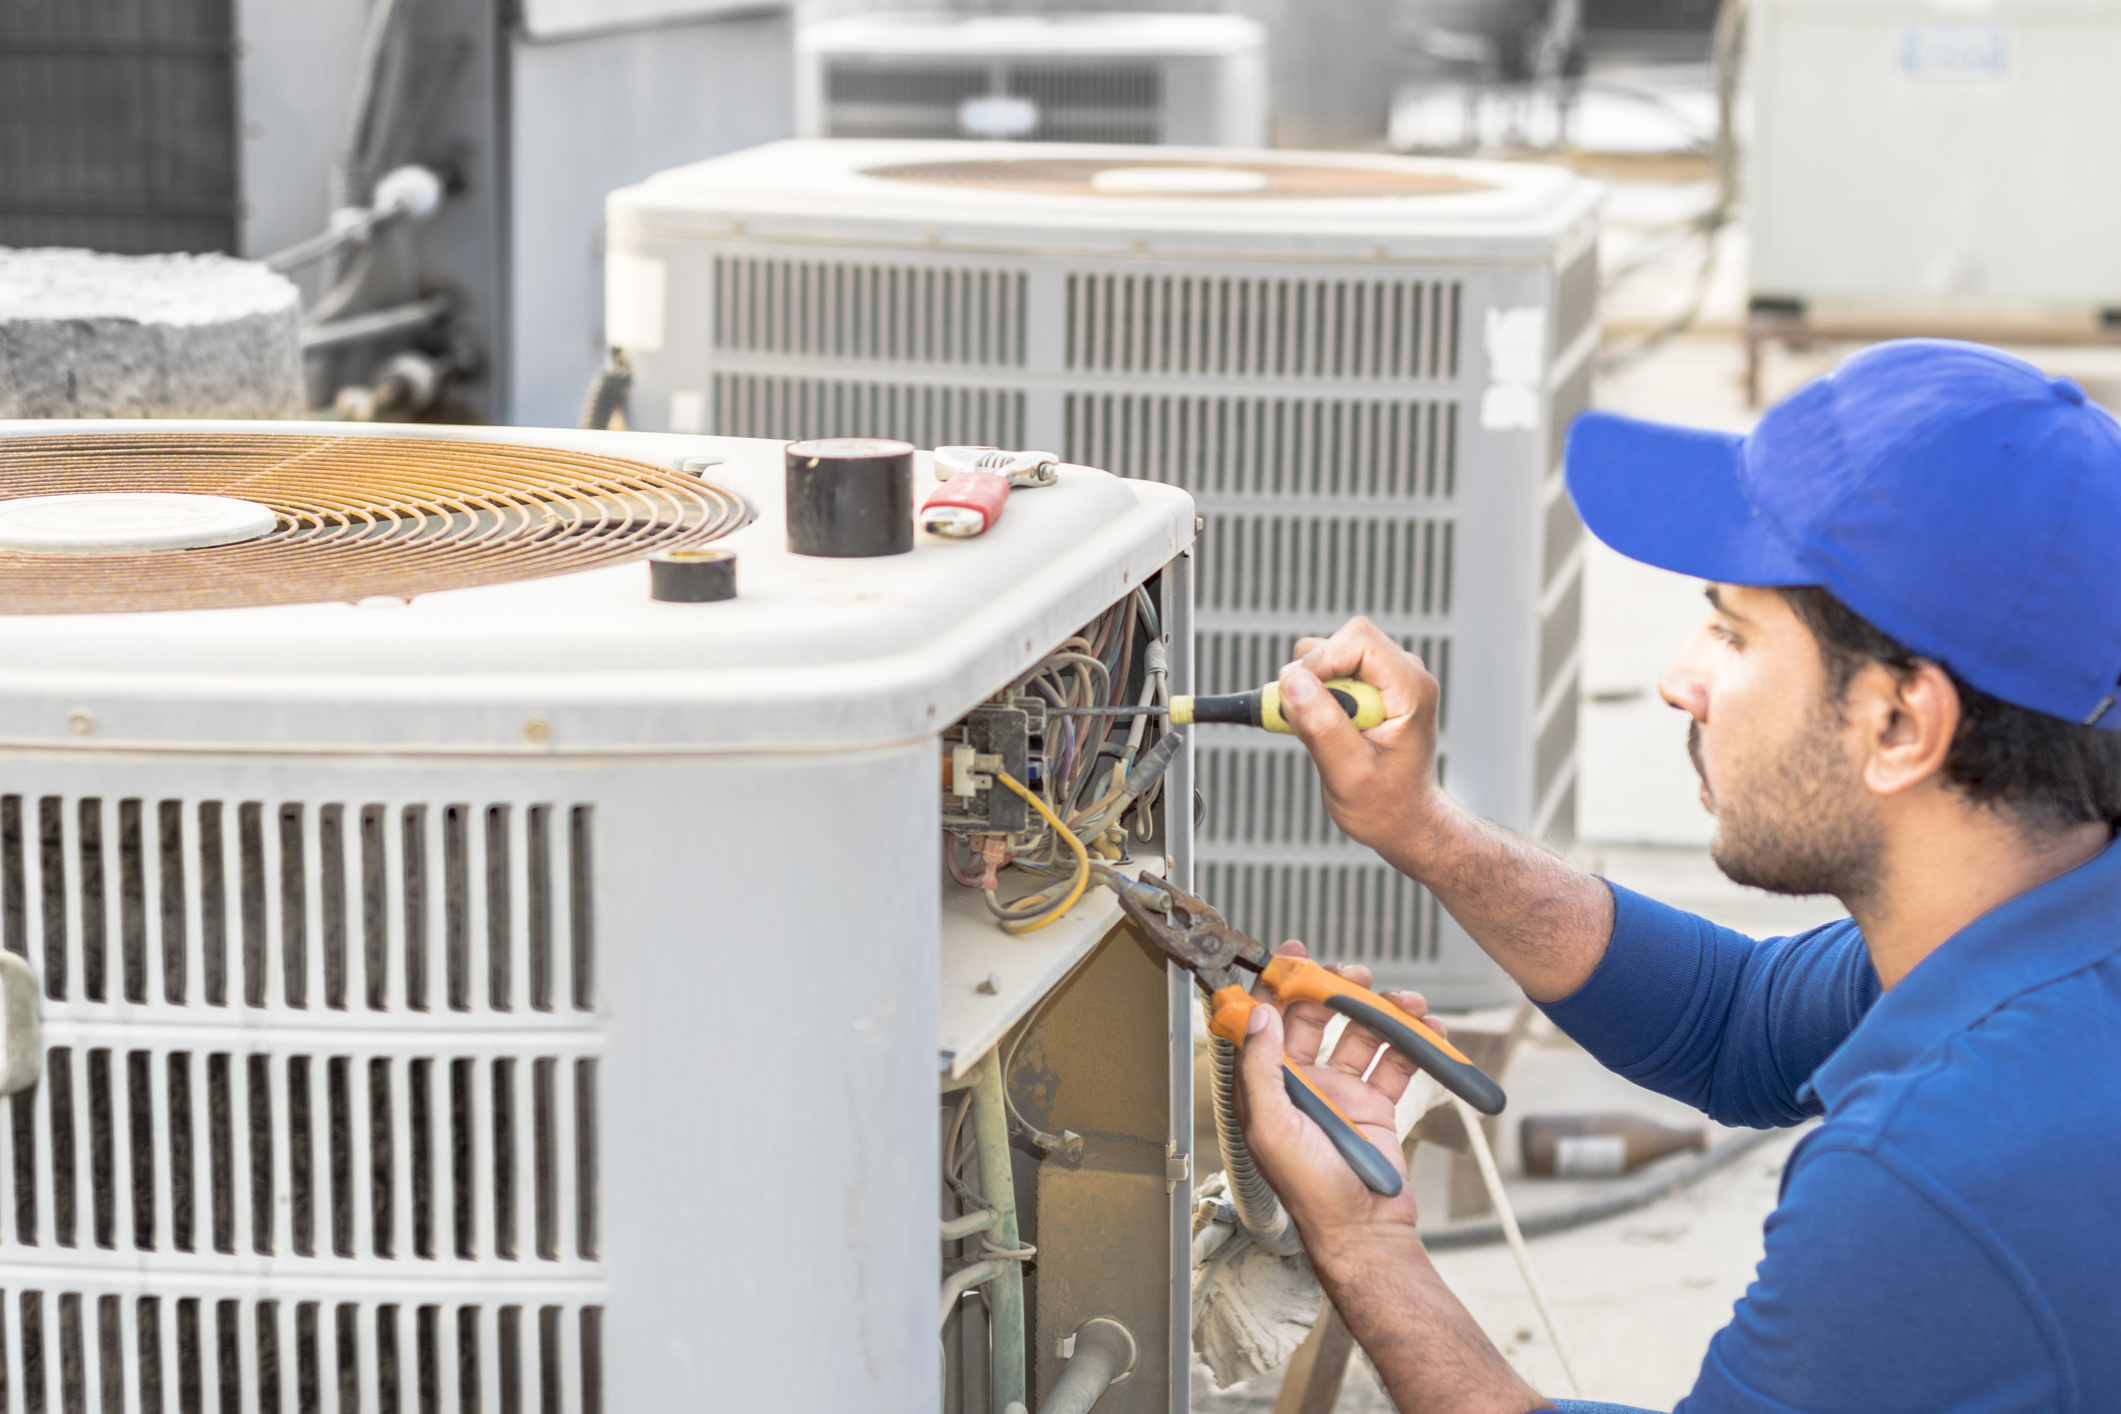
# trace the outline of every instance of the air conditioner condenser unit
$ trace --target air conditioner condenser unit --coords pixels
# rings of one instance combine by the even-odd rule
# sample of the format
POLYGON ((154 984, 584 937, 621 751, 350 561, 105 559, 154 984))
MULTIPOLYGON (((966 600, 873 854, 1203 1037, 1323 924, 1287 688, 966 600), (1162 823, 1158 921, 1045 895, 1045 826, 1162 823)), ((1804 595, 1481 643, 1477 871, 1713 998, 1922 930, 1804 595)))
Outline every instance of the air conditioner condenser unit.
MULTIPOLYGON (((1125 933, 1101 890, 1037 933, 1011 938, 943 866, 950 742, 1086 625, 1115 662, 1156 662, 1185 691, 1193 508, 1183 493, 1067 466, 984 536, 866 560, 789 554, 780 444, 709 437, 306 424, 0 423, 0 995, 6 1026, 0 1153, 0 1371, 19 1408, 238 1411, 955 1410, 990 1337, 945 1318, 958 1373, 939 1373, 937 1303, 947 1274, 937 1230, 943 1146, 968 1078, 1022 1053, 1010 1102, 1043 1128, 1093 1133, 1090 1151, 1010 1185, 1027 1226, 1092 1188, 1131 1264, 1126 1282, 1089 1280, 1101 1250, 1051 1221, 1031 1277, 1029 1401, 1057 1379, 1060 1340, 1093 1315, 1126 1322, 1155 1409, 1184 1394, 1190 1147, 1188 988, 1125 933), (737 556, 734 600, 655 601, 645 557, 707 548, 737 556)), ((1137 862, 1187 872, 1186 816, 1130 816, 1137 862)), ((1022 774, 1060 769, 1032 742, 1022 774)), ((1182 756, 1163 787, 1191 798, 1182 756)))
MULTIPOLYGON (((1596 342, 1596 186, 1558 168, 1333 154, 1072 145, 818 141, 776 144, 670 171, 611 197, 606 289, 612 339, 634 360, 636 425, 758 436, 882 435, 917 443, 1029 446, 1191 492, 1199 507, 1197 664, 1203 692, 1243 691, 1273 677, 1297 640, 1364 613, 1423 658, 1443 683, 1443 775, 1452 791, 1506 826, 1563 843, 1574 835, 1582 531, 1558 475, 1565 427, 1589 403, 1596 342)), ((1448 1006, 1497 1004, 1516 994, 1508 980, 1422 890, 1340 834, 1324 814, 1308 759, 1294 740, 1206 726, 1199 729, 1201 892, 1257 936, 1300 939, 1448 1006)))
POLYGON ((1150 144, 1169 143, 1257 146, 1268 140, 1268 109, 1264 27, 1241 16, 1199 13, 1112 12, 991 15, 888 13, 849 16, 806 25, 797 36, 797 134, 806 138, 961 138, 1150 144))

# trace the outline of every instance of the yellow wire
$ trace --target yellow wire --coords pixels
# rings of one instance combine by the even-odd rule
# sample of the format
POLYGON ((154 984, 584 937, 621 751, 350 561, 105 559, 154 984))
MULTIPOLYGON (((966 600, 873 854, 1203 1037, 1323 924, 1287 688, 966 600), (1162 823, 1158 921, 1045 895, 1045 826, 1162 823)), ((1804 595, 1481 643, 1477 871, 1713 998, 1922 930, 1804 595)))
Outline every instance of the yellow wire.
POLYGON ((1010 920, 1002 920, 1002 927, 1013 934, 1023 934, 1039 929, 1061 916, 1081 897, 1091 877, 1091 868, 1088 854, 1084 846, 1044 801, 1006 772, 997 770, 993 773, 995 779, 1028 802, 1070 848, 1076 858, 1077 870, 1072 887, 1062 902, 1050 912, 1028 923, 1013 927, 1010 920))

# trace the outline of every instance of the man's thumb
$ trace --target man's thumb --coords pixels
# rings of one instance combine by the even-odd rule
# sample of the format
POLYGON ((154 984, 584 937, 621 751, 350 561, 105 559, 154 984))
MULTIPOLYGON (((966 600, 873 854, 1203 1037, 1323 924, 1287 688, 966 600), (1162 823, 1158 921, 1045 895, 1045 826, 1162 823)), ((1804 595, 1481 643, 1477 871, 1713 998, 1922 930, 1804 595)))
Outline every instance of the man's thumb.
POLYGON ((1255 1118, 1267 1110, 1288 1103, 1281 1076, 1284 1051, 1281 1018, 1273 1006, 1261 1002, 1252 1010, 1240 1060, 1240 1065, 1249 1112, 1255 1118))
POLYGON ((1300 663, 1290 663, 1279 677, 1279 707, 1282 715, 1313 754, 1334 754, 1354 746, 1359 739, 1359 734, 1341 704, 1312 671, 1300 663))

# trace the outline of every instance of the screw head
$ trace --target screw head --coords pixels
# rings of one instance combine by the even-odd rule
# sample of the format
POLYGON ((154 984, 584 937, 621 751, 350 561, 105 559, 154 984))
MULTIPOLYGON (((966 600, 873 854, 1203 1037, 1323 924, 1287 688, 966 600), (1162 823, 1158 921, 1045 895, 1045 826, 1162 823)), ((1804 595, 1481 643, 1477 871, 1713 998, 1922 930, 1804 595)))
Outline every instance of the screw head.
POLYGON ((530 717, 523 726, 523 737, 526 743, 533 745, 542 745, 549 741, 551 734, 550 724, 543 717, 530 717))
POLYGON ((95 719, 93 712, 86 708, 76 708, 70 712, 67 718, 67 728, 70 734, 77 736, 88 736, 94 731, 95 719))

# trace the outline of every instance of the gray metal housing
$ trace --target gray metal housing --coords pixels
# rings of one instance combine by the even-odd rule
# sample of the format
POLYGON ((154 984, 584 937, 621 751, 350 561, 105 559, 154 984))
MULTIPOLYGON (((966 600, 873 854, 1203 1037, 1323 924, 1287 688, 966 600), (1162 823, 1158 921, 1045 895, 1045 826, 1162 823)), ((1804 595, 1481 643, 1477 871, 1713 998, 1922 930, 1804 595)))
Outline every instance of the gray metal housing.
MULTIPOLYGON (((1068 459, 1188 489, 1204 516, 1197 572, 1197 680, 1204 692, 1238 691, 1274 677, 1296 639, 1366 613, 1426 660, 1444 684, 1443 777, 1453 793, 1506 826, 1565 845, 1574 835, 1582 532, 1558 475, 1563 431, 1589 400, 1596 327, 1596 186, 1559 169, 1343 155, 1110 147, 825 141, 784 143, 681 168, 612 196, 611 329, 635 360, 640 424, 759 436, 867 435, 1050 448, 1068 459), (1150 163, 1205 170, 1343 169, 1351 181, 1400 179, 1462 184, 1443 195, 1052 194, 881 178, 875 168, 1007 158, 1025 162, 1150 163)), ((1295 741, 1231 728, 1199 728, 1199 880, 1204 895, 1261 937, 1295 937, 1451 1007, 1495 1003, 1515 994, 1507 979, 1423 891, 1341 834, 1324 815, 1308 759, 1295 741)))
MULTIPOLYGON (((931 1414, 937 1404, 937 1074, 978 1054, 939 1057, 940 988, 957 976, 967 1034, 1000 1035, 1068 970, 1058 925, 1038 935, 1051 966, 978 995, 943 943, 937 733, 1188 548, 1193 511, 1184 494, 1072 467, 989 536, 880 560, 810 561, 786 553, 779 445, 733 439, 378 427, 355 433, 576 447, 670 467, 702 459, 758 516, 722 543, 740 555, 739 598, 703 606, 651 602, 645 564, 378 603, 0 620, 0 946, 28 960, 41 982, 45 1079, 0 1109, 2 1368, 21 1408, 299 1410, 316 1396, 341 1410, 871 1410, 931 1414)), ((1190 1141, 1185 982, 1157 968, 1146 980, 1155 1064, 1123 1077, 1169 1123, 1165 1152, 1182 1168, 1190 1141)), ((1139 1388, 1184 1401, 1184 1189, 1166 1198, 1154 1306, 1133 1327, 1170 1356, 1139 1388)), ((328 434, 319 424, 195 424, 199 430, 328 434)), ((0 439, 53 433, 28 422, 0 424, 0 439)), ((1102 935, 1085 902, 1077 952, 1102 935)), ((134 422, 73 425, 91 431, 167 430, 134 422)), ((1014 957, 1037 950, 985 928, 1014 957)))
MULTIPOLYGON (((459 325, 485 362, 471 386, 467 412, 481 420, 543 426, 574 426, 587 382, 605 357, 601 309, 602 201, 612 187, 678 162, 779 137, 793 132, 792 21, 786 8, 652 0, 600 7, 558 0, 535 0, 514 10, 497 0, 432 0, 404 11, 435 87, 429 122, 399 157, 433 163, 458 177, 463 187, 431 224, 410 233, 403 253, 403 298, 440 291, 455 298, 459 325)), ((240 116, 241 253, 261 257, 326 229, 329 173, 343 142, 367 0, 239 0, 236 78, 240 116)), ((355 380, 406 340, 367 344, 343 364, 343 377, 355 380)))

